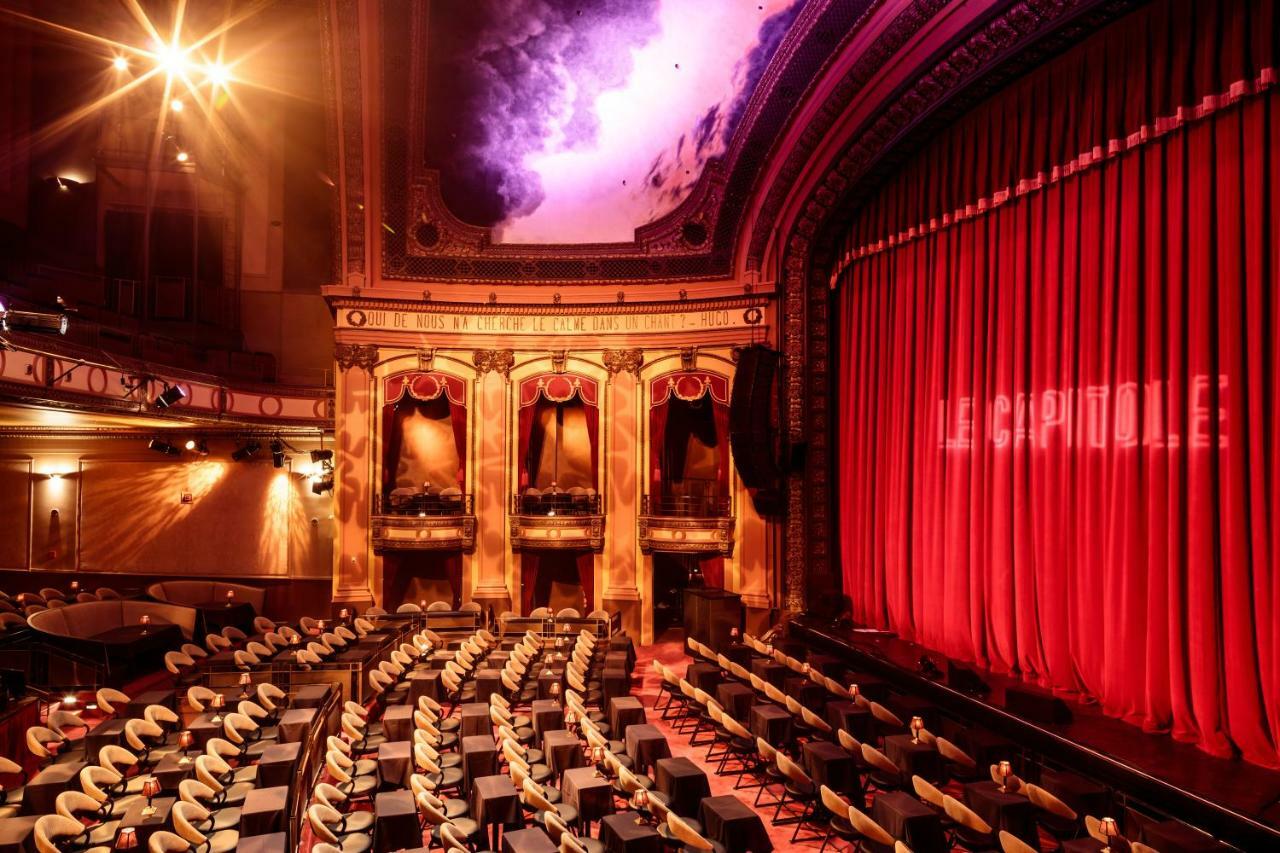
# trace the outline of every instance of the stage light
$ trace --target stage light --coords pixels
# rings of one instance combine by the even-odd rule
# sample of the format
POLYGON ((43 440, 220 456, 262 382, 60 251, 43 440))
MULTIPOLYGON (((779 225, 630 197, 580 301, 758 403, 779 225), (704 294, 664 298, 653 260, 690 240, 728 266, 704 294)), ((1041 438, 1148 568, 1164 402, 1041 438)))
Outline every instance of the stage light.
POLYGON ((128 60, 122 55, 117 55, 112 62, 113 68, 118 71, 124 71, 128 69, 128 60))
POLYGON ((207 443, 204 439, 189 439, 185 444, 185 449, 198 455, 203 456, 208 456, 209 454, 207 443))
POLYGON ((68 319, 65 313, 21 311, 8 308, 0 301, 0 332, 7 331, 18 331, 65 335, 68 327, 68 319))
POLYGON ((170 102, 170 107, 173 112, 182 112, 186 106, 181 99, 173 98, 170 102))
POLYGON ((231 458, 235 461, 240 462, 250 460, 261 450, 261 446, 260 442, 250 440, 233 452, 231 458))
POLYGON ((181 150, 177 152, 176 157, 177 162, 181 163, 185 163, 189 161, 189 156, 187 152, 181 150))
POLYGON ((206 76, 210 83, 217 87, 225 87, 230 79, 229 69, 220 62, 210 63, 206 68, 206 76))
POLYGON ((334 487, 334 476, 331 469, 317 479, 313 480, 311 487, 312 494, 321 495, 326 492, 331 491, 334 487))
POLYGON ((320 450, 312 450, 310 453, 310 459, 312 463, 321 464, 319 463, 331 462, 333 458, 333 451, 322 449, 320 450))
POLYGON ((170 76, 180 74, 187 68, 189 63, 187 58, 186 51, 180 49, 175 45, 160 44, 156 48, 156 58, 158 66, 170 76))
POLYGON ((284 467, 285 461, 285 454, 283 442, 278 439, 270 441, 270 448, 272 456, 273 467, 278 469, 284 467))
POLYGON ((168 442, 157 438, 149 441, 148 445, 148 449, 166 455, 176 456, 180 454, 179 448, 168 442))
POLYGON ((154 407, 161 409, 167 409, 174 405, 187 396, 185 391, 179 386, 175 385, 170 386, 166 384, 165 389, 153 402, 154 407))

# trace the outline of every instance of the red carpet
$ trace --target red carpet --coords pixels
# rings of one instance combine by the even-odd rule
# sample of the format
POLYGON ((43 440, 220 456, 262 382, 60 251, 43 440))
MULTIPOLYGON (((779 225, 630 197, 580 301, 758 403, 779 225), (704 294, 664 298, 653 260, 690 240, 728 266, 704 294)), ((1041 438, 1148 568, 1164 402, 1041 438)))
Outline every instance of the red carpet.
MULTIPOLYGON (((691 660, 686 653, 682 634, 678 632, 667 632, 656 645, 637 647, 636 679, 633 685, 633 693, 640 697, 646 708, 652 708, 659 695, 660 677, 651 669, 654 658, 681 673, 691 660)), ((649 721, 666 734, 673 756, 685 756, 707 772, 712 795, 736 795, 750 806, 755 799, 758 789, 732 790, 738 779, 736 775, 719 776, 702 760, 707 751, 707 745, 689 746, 689 737, 678 734, 668 723, 660 720, 661 710, 656 714, 651 712, 649 721)), ((795 828, 794 824, 775 826, 770 823, 775 808, 761 808, 760 813, 776 851, 805 850, 817 850, 821 845, 821 840, 805 841, 817 832, 817 825, 807 824, 801 829, 800 840, 794 844, 790 841, 795 828)), ((838 851, 851 849, 848 844, 835 839, 826 849, 838 851)), ((772 799, 766 794, 765 803, 772 799)))

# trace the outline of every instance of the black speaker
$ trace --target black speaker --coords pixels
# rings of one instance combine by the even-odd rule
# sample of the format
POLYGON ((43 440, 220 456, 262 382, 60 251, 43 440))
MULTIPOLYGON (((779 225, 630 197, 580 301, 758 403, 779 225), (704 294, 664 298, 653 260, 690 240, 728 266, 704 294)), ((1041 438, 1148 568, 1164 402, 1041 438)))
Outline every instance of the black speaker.
POLYGON ((952 661, 947 660, 946 684, 959 692, 970 694, 984 694, 989 692, 990 688, 980 676, 972 669, 959 665, 952 661))
POLYGON ((1061 699, 1047 692, 1026 687, 1012 686, 1005 690, 1005 707, 1008 712, 1034 722, 1045 724, 1069 724, 1073 718, 1071 710, 1061 699))
POLYGON ((748 488, 770 490, 778 488, 782 473, 774 425, 773 401, 775 397, 774 386, 780 362, 780 353, 762 345, 751 345, 741 349, 733 384, 729 412, 729 440, 734 463, 743 482, 748 488))

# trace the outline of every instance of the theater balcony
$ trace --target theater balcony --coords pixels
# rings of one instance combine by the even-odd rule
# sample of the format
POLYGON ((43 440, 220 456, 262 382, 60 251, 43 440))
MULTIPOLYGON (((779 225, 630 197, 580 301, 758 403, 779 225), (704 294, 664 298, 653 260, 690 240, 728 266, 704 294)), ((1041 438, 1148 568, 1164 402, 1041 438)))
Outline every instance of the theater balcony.
POLYGON ((642 553, 716 554, 728 557, 733 552, 735 523, 729 499, 709 496, 645 495, 642 500, 641 512, 637 519, 638 539, 642 553))
POLYGON ((397 490, 388 496, 375 495, 370 523, 373 545, 377 552, 414 551, 473 551, 476 537, 476 518, 474 514, 472 495, 453 490, 436 494, 420 493, 408 495, 395 493, 404 490, 397 490))
POLYGON ((514 551, 529 550, 579 550, 602 551, 604 542, 604 517, 600 495, 593 489, 574 488, 569 490, 549 489, 543 491, 531 487, 522 494, 513 494, 510 521, 511 544, 514 551))

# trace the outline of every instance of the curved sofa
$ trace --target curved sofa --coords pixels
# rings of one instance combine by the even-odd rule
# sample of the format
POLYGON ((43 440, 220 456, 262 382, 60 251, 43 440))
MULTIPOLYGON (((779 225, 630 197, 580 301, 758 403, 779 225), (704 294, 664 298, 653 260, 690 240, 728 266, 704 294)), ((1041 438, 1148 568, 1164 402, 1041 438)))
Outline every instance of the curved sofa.
POLYGON ((176 624, 188 640, 195 631, 196 613, 194 609, 170 603, 133 600, 111 600, 72 604, 62 607, 45 610, 30 615, 27 620, 29 626, 37 631, 59 637, 77 640, 89 640, 111 629, 139 624, 142 615, 148 615, 155 624, 176 624))
POLYGON ((155 583, 147 587, 147 594, 158 601, 191 607, 222 602, 229 590, 234 592, 236 601, 249 604, 254 608, 255 613, 259 614, 263 612, 266 594, 265 589, 242 584, 217 581, 193 580, 172 580, 155 583))

